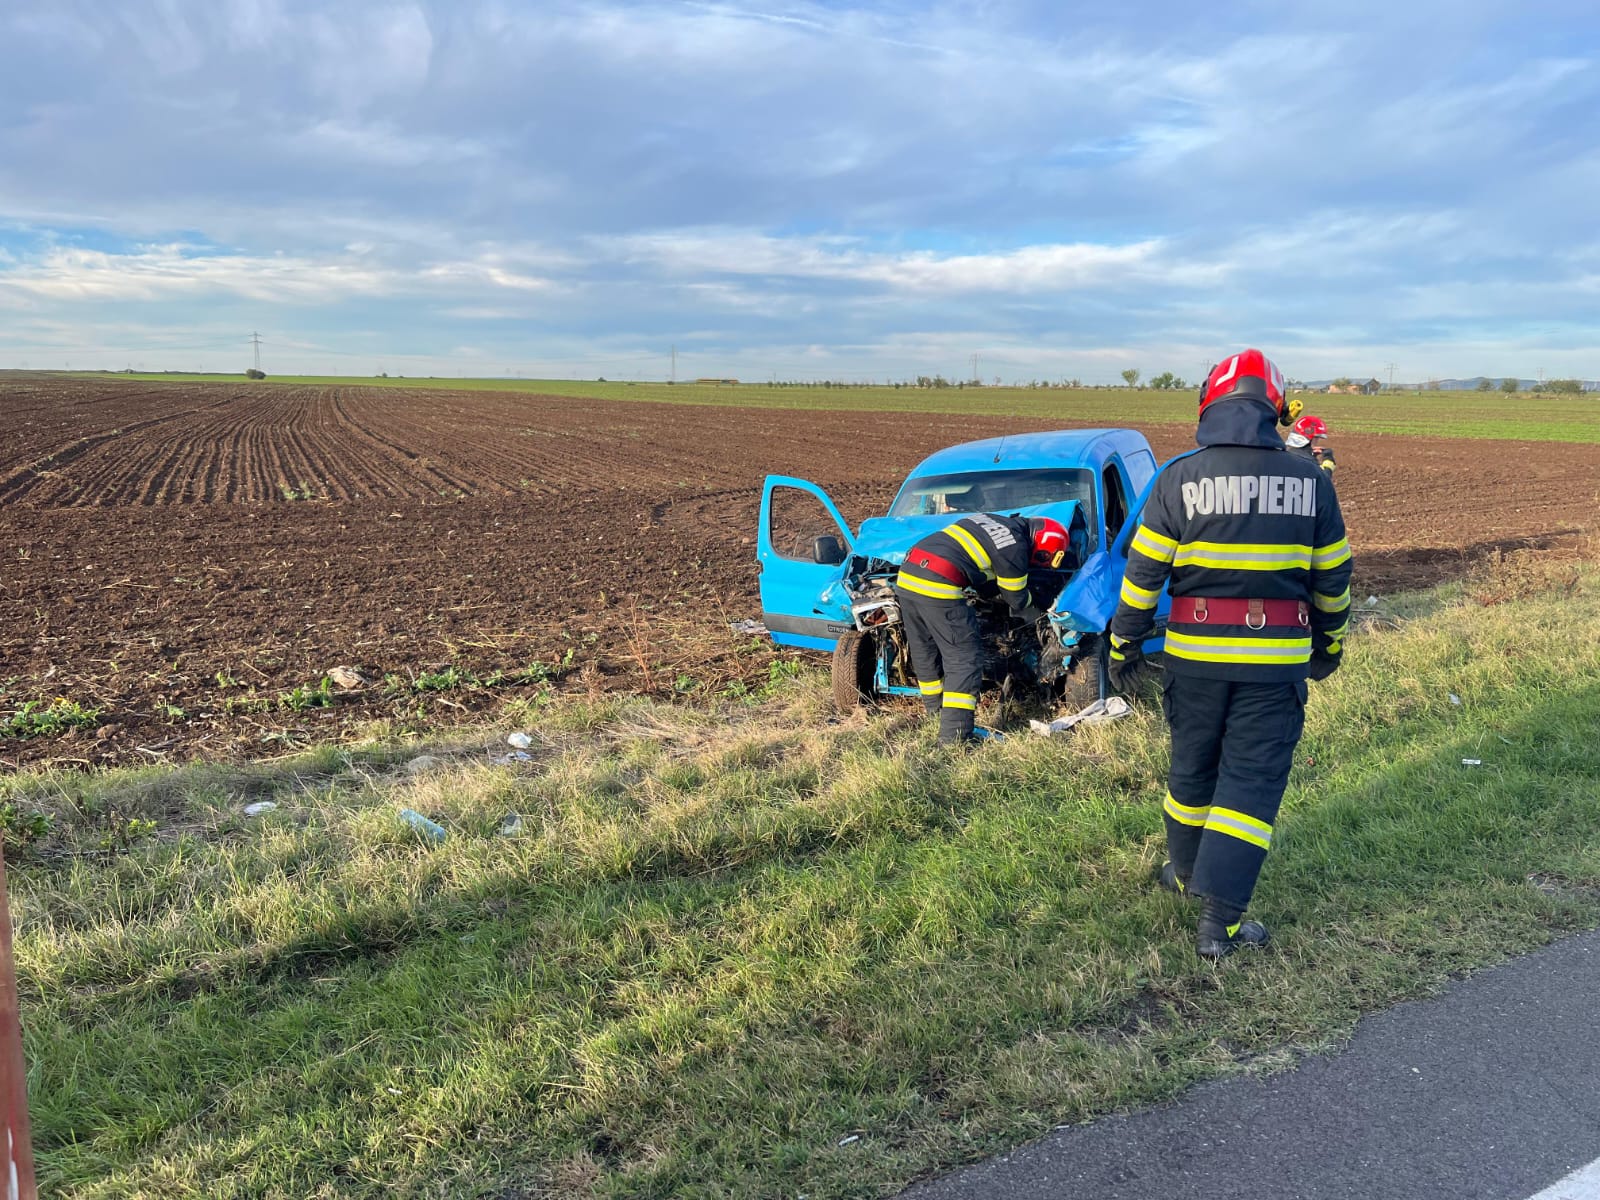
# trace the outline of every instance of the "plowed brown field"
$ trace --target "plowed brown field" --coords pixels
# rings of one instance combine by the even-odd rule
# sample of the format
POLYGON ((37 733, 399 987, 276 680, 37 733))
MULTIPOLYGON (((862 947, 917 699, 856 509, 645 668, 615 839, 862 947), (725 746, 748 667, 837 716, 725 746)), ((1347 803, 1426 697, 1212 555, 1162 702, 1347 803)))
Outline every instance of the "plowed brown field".
MULTIPOLYGON (((730 621, 758 615, 753 544, 760 480, 768 470, 803 476, 825 485, 852 521, 878 510, 917 458, 956 441, 1039 428, 1037 420, 630 404, 511 393, 102 381, 0 376, 0 720, 24 700, 65 697, 102 710, 101 727, 64 738, 0 739, 0 765, 50 758, 80 762, 259 753, 288 738, 328 737, 344 721, 438 706, 491 707, 516 688, 414 689, 419 674, 448 666, 476 674, 569 662, 576 687, 702 688, 765 669, 768 655, 728 630, 730 621), (324 710, 287 707, 282 698, 337 664, 357 665, 392 680, 324 710)), ((1500 546, 1555 544, 1575 534, 1596 503, 1592 446, 1353 435, 1337 438, 1340 493, 1358 559, 1358 590, 1379 592, 1435 581, 1500 546)), ((1187 427, 1146 428, 1161 458, 1193 445, 1187 427)))

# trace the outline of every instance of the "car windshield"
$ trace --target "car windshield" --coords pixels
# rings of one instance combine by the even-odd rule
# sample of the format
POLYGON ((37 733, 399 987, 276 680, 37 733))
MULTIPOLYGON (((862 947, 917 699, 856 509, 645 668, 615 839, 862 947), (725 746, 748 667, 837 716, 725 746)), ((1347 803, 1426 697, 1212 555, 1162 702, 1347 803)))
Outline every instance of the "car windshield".
POLYGON ((1094 488, 1092 471, 1079 468, 984 471, 919 477, 909 480, 897 496, 889 515, 896 516, 977 512, 1006 512, 1040 504, 1074 500, 1079 501, 1092 528, 1094 521, 1094 488))

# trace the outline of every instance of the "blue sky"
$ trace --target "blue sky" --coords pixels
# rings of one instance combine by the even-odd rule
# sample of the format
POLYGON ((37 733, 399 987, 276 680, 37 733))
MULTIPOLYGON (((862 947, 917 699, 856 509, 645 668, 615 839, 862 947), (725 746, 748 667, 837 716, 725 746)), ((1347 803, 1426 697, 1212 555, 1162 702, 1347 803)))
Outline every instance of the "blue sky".
POLYGON ((1600 10, 1584 2, 1098 3, 1025 2, 781 4, 300 0, 55 0, 0 6, 0 366, 242 370, 258 329, 269 371, 665 378, 676 345, 679 376, 884 379, 936 373, 990 377, 1113 381, 1125 366, 1184 375, 1242 343, 1266 348, 1292 377, 1500 375, 1600 375, 1600 10))

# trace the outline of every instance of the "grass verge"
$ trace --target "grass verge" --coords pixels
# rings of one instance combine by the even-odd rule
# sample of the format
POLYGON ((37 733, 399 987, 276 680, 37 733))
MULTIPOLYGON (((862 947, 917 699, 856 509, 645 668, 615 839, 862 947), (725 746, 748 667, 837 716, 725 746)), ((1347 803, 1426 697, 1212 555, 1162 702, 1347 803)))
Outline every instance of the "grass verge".
POLYGON ((543 712, 526 762, 492 765, 481 733, 432 746, 433 766, 407 771, 414 748, 335 749, 257 766, 6 776, 0 799, 38 834, 18 851, 11 878, 35 1131, 45 1191, 63 1197, 868 1197, 1069 1123, 1159 1100, 1206 1076, 1276 1067, 1346 1037, 1359 1015, 1600 919, 1600 572, 1506 559, 1490 579, 1422 595, 1353 639, 1347 669, 1319 686, 1255 912, 1274 927, 1274 948, 1215 968, 1193 958, 1189 909, 1146 883, 1159 857, 1165 741, 1154 711, 1052 742, 1020 735, 964 756, 941 754, 907 711, 833 721, 820 672, 759 703, 677 708, 628 699, 558 702, 543 712), (401 806, 439 820, 450 834, 436 847, 400 823, 401 806), (247 818, 242 805, 262 798, 279 807, 247 818))

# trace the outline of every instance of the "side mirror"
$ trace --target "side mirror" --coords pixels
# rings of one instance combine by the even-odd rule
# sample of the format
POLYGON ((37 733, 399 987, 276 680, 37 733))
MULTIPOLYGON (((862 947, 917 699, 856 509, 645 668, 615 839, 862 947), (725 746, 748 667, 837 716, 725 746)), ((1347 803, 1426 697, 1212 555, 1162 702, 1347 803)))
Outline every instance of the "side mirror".
POLYGON ((812 545, 813 562, 823 565, 838 565, 845 561, 846 555, 842 545, 836 536, 830 534, 816 537, 812 545))

